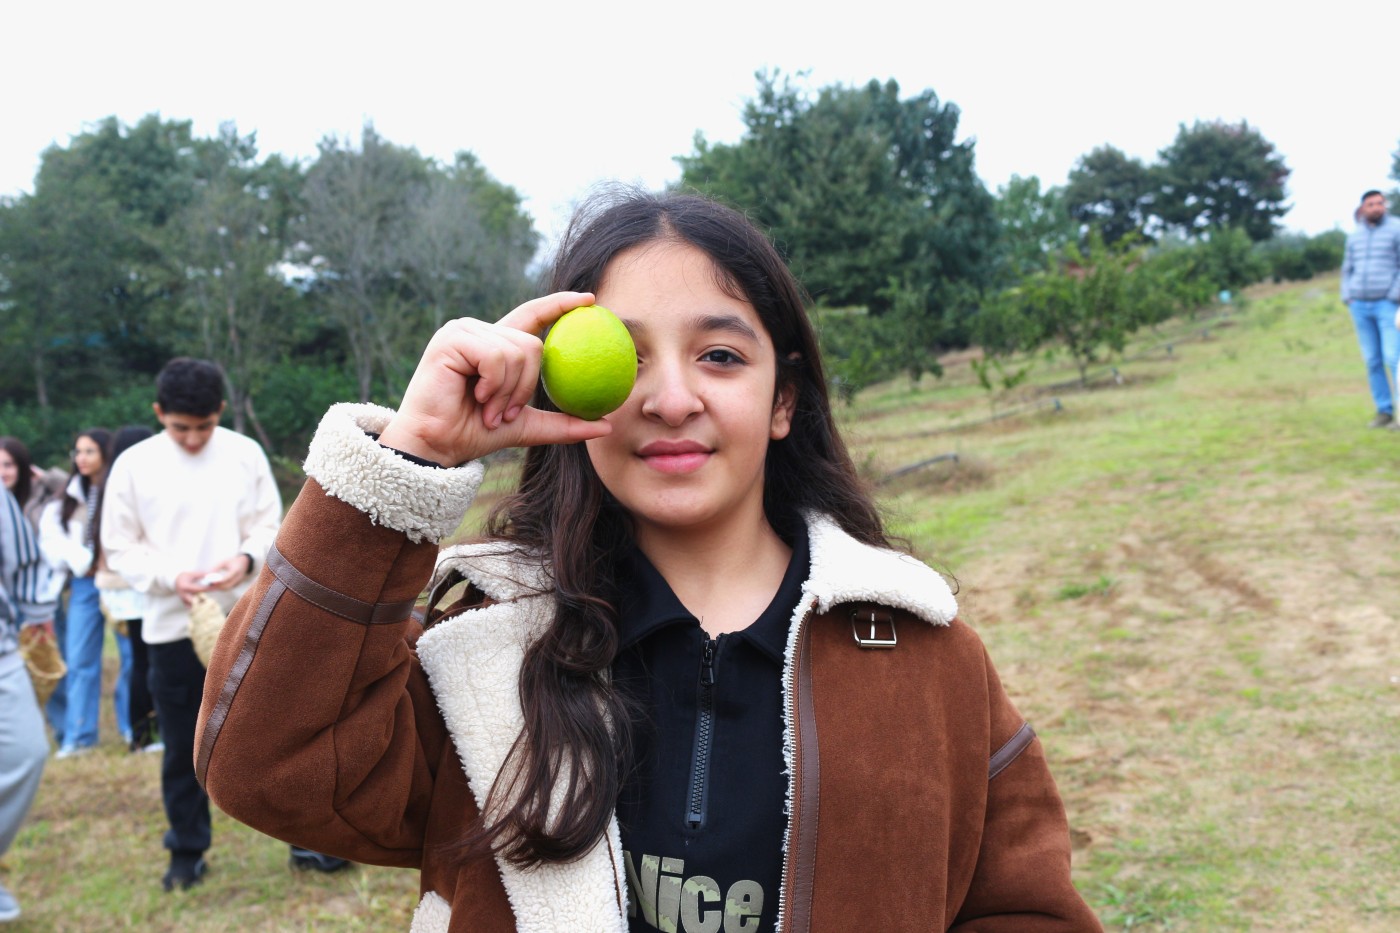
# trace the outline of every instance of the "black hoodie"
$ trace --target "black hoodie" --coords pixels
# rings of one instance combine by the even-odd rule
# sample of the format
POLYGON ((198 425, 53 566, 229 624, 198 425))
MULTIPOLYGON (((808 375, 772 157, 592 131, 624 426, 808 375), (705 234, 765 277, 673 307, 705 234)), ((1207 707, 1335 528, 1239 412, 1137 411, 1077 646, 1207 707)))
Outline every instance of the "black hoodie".
POLYGON ((617 807, 629 890, 629 917, 631 931, 661 929, 689 933, 773 931, 778 910, 787 785, 782 754, 782 669, 790 622, 810 566, 806 536, 798 534, 784 579, 767 609, 747 628, 711 640, 651 563, 635 547, 619 566, 621 647, 613 668, 614 681, 631 699, 638 714, 633 729, 635 767, 626 776, 617 807))

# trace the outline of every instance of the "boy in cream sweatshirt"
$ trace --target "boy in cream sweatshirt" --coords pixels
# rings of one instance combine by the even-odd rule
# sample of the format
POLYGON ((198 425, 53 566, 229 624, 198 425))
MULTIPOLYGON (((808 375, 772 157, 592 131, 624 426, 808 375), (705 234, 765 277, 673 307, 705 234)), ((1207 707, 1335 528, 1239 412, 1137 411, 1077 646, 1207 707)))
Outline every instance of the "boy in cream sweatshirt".
POLYGON ((193 766, 195 729, 205 672, 189 637, 189 604, 197 594, 206 593, 227 611, 250 584, 280 525, 282 503, 266 457, 256 441, 218 425, 224 406, 222 373, 213 362, 180 357, 167 363, 157 378, 156 416, 165 430, 129 448, 114 464, 105 489, 101 526, 102 545, 109 567, 146 596, 142 637, 149 647, 150 687, 165 747, 161 789, 169 826, 163 843, 170 852, 170 866, 162 881, 167 891, 197 884, 207 868, 203 856, 210 844, 209 799, 196 779, 193 766))

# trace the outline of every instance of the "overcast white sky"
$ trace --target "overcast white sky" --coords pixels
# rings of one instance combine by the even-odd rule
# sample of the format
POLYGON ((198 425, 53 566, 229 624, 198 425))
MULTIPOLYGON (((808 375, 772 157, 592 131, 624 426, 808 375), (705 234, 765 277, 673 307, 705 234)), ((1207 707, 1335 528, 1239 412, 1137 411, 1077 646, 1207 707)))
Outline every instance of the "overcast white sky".
POLYGON ((110 114, 130 125, 148 113, 193 121, 197 135, 212 135, 223 120, 257 136, 262 153, 310 159, 325 135, 357 138, 366 121, 388 140, 443 160, 470 149, 497 179, 518 189, 542 233, 556 235, 575 200, 598 180, 617 179, 657 187, 679 176, 673 157, 689 153, 697 129, 714 142, 734 142, 742 135, 741 111, 761 68, 808 73, 809 88, 895 78, 905 97, 930 89, 962 109, 960 136, 975 138, 978 172, 992 190, 1017 173, 1060 185, 1079 156, 1106 142, 1150 162, 1185 121, 1245 118, 1273 142, 1292 171, 1286 227, 1310 233, 1351 225, 1351 211, 1366 187, 1389 189, 1392 154, 1400 143, 1400 101, 1390 49, 1400 18, 1394 3, 1337 1, 1292 18, 1283 5, 1248 2, 1019 2, 940 4, 868 0, 827 5, 724 0, 674 6, 609 0, 523 3, 439 4, 413 0, 373 4, 251 0, 236 4, 14 0, 0 9, 0 196, 30 190, 41 152, 110 114))

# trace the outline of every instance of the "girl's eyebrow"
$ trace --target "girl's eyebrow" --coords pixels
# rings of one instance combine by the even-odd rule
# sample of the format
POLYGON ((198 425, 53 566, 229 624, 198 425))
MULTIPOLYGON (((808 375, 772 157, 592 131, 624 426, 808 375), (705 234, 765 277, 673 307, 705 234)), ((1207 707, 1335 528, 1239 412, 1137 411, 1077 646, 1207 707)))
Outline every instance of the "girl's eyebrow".
MULTIPOLYGON (((737 315, 723 314, 713 314, 709 315, 700 315, 693 319, 690 326, 695 330, 706 333, 717 332, 728 332, 756 342, 760 340, 759 335, 747 322, 737 315)), ((624 325, 631 334, 644 335, 648 329, 646 323, 642 320, 622 318, 624 325)))

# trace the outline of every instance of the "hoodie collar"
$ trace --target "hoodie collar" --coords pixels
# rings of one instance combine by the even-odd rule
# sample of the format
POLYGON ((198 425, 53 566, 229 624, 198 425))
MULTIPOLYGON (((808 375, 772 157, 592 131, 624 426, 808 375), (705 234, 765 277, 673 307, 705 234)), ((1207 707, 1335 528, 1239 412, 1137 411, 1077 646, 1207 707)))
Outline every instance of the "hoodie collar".
MULTIPOLYGON (((618 602, 620 648, 626 648, 659 629, 678 622, 700 623, 680 601, 666 580, 639 548, 633 545, 618 563, 618 602)), ((799 535, 792 543, 792 552, 788 567, 772 600, 756 620, 747 627, 731 634, 751 643, 777 664, 783 664, 788 628, 793 609, 802 597, 802 589, 810 567, 808 538, 799 535)))

